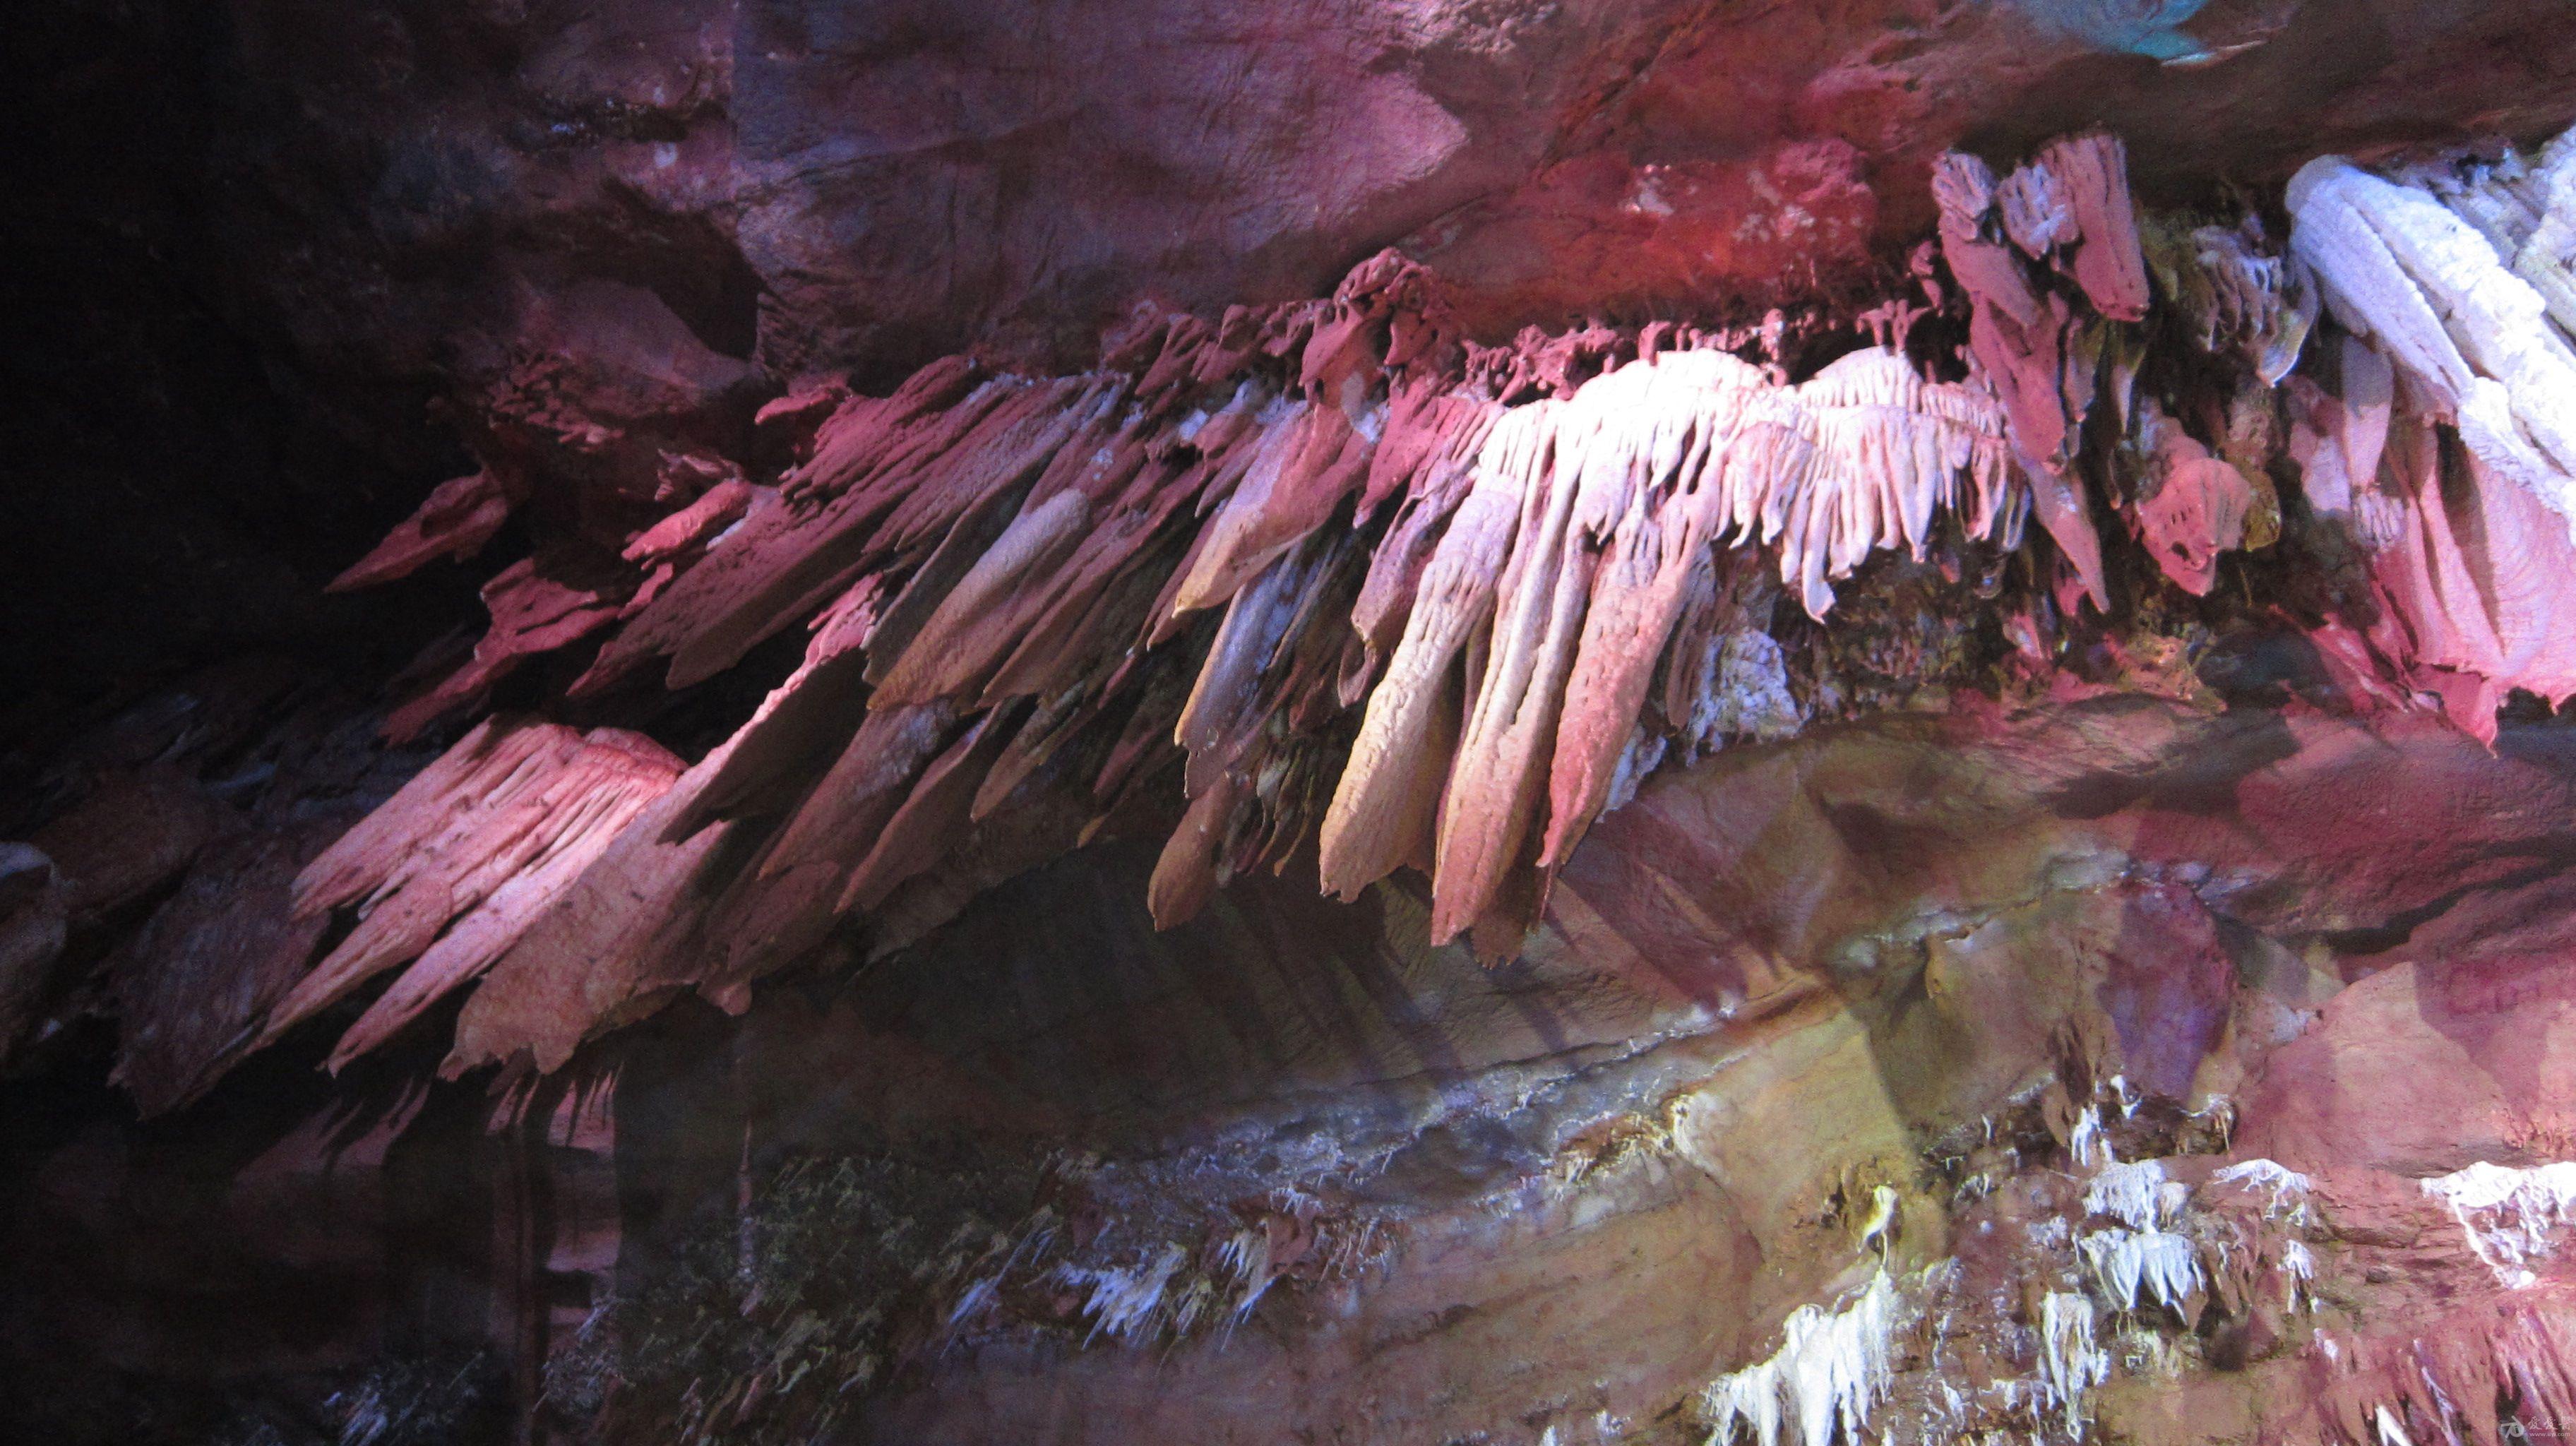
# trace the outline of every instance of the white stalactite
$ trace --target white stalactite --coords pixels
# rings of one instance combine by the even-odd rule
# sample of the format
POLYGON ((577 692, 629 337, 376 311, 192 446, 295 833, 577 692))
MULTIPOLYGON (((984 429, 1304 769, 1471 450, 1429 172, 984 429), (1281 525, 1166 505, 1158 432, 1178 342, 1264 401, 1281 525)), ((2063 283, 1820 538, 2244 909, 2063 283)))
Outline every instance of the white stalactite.
POLYGON ((2320 277, 2330 309, 2347 329, 2369 338, 2397 363, 2419 395, 2426 413, 2457 425, 2463 441, 2493 469, 2525 487, 2576 527, 2576 350, 2551 320, 2551 308, 2540 290, 2509 268, 2488 235, 2424 190, 2372 175, 2339 156, 2311 161, 2290 183, 2287 201, 2296 218, 2292 248, 2320 277))
POLYGON ((1090 1339, 1104 1332, 1135 1346, 1151 1341, 1159 1328, 1166 1293, 1188 1254, 1177 1244, 1167 1244, 1151 1259, 1126 1268, 1091 1270, 1068 1266, 1059 1268, 1059 1275, 1069 1284, 1086 1287, 1090 1290, 1082 1310, 1092 1323, 1090 1339))
POLYGON ((1763 1446, 1779 1446, 1783 1427, 1793 1425, 1803 1446, 1830 1446, 1839 1430, 1845 1442, 1857 1444, 1875 1406, 1887 1394, 1891 1381, 1890 1339, 1897 1324, 1898 1292, 1892 1277, 1881 1269, 1847 1306, 1831 1314, 1814 1304, 1800 1307, 1782 1326, 1783 1345, 1772 1357, 1714 1382, 1703 1395, 1713 1446, 1724 1446, 1746 1430, 1763 1446))
POLYGON ((2088 1390, 2109 1380, 2112 1365, 2108 1351, 2098 1348, 2095 1340, 2096 1310, 2091 1300, 2079 1292, 2052 1292, 2042 1300, 2040 1377, 2045 1405, 2062 1412, 2066 1431, 2071 1437, 2080 1433, 2083 1397, 2088 1390))
POLYGON ((2447 1205, 2468 1235, 2473 1249, 2495 1272, 2500 1282, 2520 1290, 2537 1282, 2530 1263, 2550 1255, 2552 1233, 2576 1220, 2576 1162, 2562 1162, 2521 1169, 2480 1162, 2452 1174, 2423 1180, 2423 1191, 2447 1205))
POLYGON ((2275 1161, 2258 1157, 2219 1169, 2210 1176, 2212 1183, 2235 1185, 2248 1189, 2268 1191, 2267 1213, 2297 1212, 2313 1187, 2313 1181, 2305 1174, 2291 1170, 2275 1161))
POLYGON ((2180 1311, 2204 1283, 2194 1242, 2189 1237, 2164 1231, 2142 1231, 2114 1228, 2086 1236, 2079 1243, 2079 1250, 2101 1291, 2125 1310, 2135 1310, 2141 1300, 2150 1300, 2180 1311))
POLYGON ((2088 1185, 2085 1200, 2087 1212, 2120 1220, 2134 1231, 2154 1231, 2173 1220, 2188 1195, 2187 1188, 2169 1180, 2161 1161, 2150 1160, 2126 1164, 2114 1163, 2103 1167, 2088 1185))

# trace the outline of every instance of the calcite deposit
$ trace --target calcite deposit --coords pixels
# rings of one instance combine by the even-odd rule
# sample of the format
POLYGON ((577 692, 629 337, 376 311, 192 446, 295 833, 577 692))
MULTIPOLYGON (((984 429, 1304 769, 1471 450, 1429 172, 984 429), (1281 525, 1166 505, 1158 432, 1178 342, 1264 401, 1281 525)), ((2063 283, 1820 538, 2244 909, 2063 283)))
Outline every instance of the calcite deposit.
POLYGON ((1708 1446, 2531 1446, 2576 1423, 2576 728, 2576 26, 2542 0, 1877 0, 1831 6, 1321 0, 1292 6, 656 0, 642 7, 82 4, 11 74, 30 111, 9 375, 32 420, 14 460, 0 748, 0 1414, 45 1441, 260 1443, 1704 1443, 1708 1446))

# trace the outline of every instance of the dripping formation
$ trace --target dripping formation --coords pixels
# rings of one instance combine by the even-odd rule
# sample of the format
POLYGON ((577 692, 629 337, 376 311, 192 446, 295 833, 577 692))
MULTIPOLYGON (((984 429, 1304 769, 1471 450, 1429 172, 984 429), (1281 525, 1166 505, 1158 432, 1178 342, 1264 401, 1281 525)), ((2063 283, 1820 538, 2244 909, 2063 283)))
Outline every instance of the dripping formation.
POLYGON ((2576 641, 2559 625, 2576 552, 2569 539, 2576 520, 2575 354, 2570 352, 2567 253, 2557 239, 2575 214, 2568 145, 2562 137, 2529 166, 2509 153, 2500 164, 2456 162, 2383 179, 2336 157, 2313 162, 2292 179, 2288 203, 2298 219, 2292 245, 2320 279, 2330 308, 2348 330, 2334 380, 2297 386, 2293 406, 2305 402, 2292 445, 2311 459, 2311 499, 2322 513, 2346 518, 2370 556, 2373 584, 2385 606, 2378 642, 2384 656, 2407 660, 2406 681, 2440 697, 2461 727, 2492 740, 2496 705, 2505 691, 2520 687, 2557 704, 2576 692, 2576 641))
MULTIPOLYGON (((801 628, 803 659, 731 738, 693 767, 629 765, 607 799, 579 783, 545 829, 450 822, 510 808, 445 795, 482 788, 487 723, 333 853, 363 884, 305 890, 306 908, 359 903, 361 929, 269 1014, 269 1039, 378 971, 421 958, 342 1046, 339 1062, 474 978, 449 1072, 530 1050, 545 1068, 652 990, 686 983, 724 1002, 861 920, 878 955, 908 938, 905 886, 1035 859, 1176 811, 1148 895, 1164 926, 1193 916, 1231 876, 1296 867, 1347 899, 1408 864, 1430 875, 1433 942, 1469 935, 1488 958, 1512 955, 1587 828, 1663 759, 1694 757, 1754 723, 1746 692, 1782 691, 1769 599, 1784 595, 1831 635, 1837 587, 1882 554, 1946 569, 2024 558, 2041 618, 2111 606, 2102 521, 2114 518, 2173 586, 2207 596, 2223 554, 2271 547, 2284 527, 2275 476, 2297 477, 2312 516, 2359 547, 2367 577, 2314 624, 2354 695, 2391 707, 2428 692, 2485 737, 2505 691, 2576 692, 2547 608, 2569 574, 2565 530, 2528 524, 2574 495, 2555 430, 2569 365, 2554 253, 2564 156, 2386 180, 2330 159, 2300 173, 2287 248, 2249 211, 2217 218, 2143 210, 2131 199, 2121 143, 2098 133, 2057 142, 2005 175, 1956 152, 1935 167, 1939 252, 1967 322, 1950 381, 1906 350, 1943 290, 1870 314, 1872 337, 1795 382, 1782 374, 1777 317, 1762 331, 1597 328, 1487 349, 1457 335, 1434 276, 1390 252, 1359 266, 1329 301, 1201 317, 1145 306, 1108 339, 1094 371, 1050 379, 945 358, 878 398, 824 378, 760 411, 774 481, 701 457, 605 571, 578 585, 520 563, 484 588, 494 622, 469 661, 392 714, 397 738, 457 712, 529 660, 589 654, 563 688, 576 707, 705 683, 801 628), (464 882, 427 913, 405 902, 408 869, 464 882), (2464 532, 2526 549, 2483 569, 2461 555, 2464 532)), ((489 471, 443 486, 341 584, 376 582, 482 545, 512 503, 489 471)), ((603 729, 590 747, 633 763, 651 744, 603 729)))
MULTIPOLYGON (((963 833, 1050 786, 1072 797, 1074 838, 1099 830, 1177 772, 1185 806, 1150 890, 1159 921, 1186 919, 1229 874, 1287 862, 1315 840, 1325 888, 1350 897, 1408 861, 1430 865, 1442 940, 1476 927, 1489 952, 1508 953, 1586 825, 1679 735, 1701 751, 1724 716, 1717 653, 1769 592, 1730 552, 1776 548, 1779 579, 1817 619, 1875 550, 1925 557, 1940 526, 2004 552, 2018 546, 2029 499, 2012 474, 2000 411, 1974 384, 1931 381, 1886 346, 1856 349, 1792 386, 1695 332, 1577 335, 1518 353, 1447 341, 1418 272, 1390 255, 1362 267, 1329 304, 1224 319, 1144 314, 1085 376, 1033 380, 950 358, 880 398, 800 393, 767 409, 801 458, 770 487, 729 477, 640 534, 623 551, 643 572, 628 598, 525 621, 508 573, 490 588, 495 628, 469 664, 394 715, 397 736, 490 685, 493 668, 531 655, 524 639, 606 635, 569 696, 705 681, 800 622, 810 635, 801 663, 746 724, 601 853, 596 868, 648 872, 645 899, 728 944, 721 987, 738 988, 819 944, 837 916, 871 911, 938 864, 963 833)), ((535 932, 459 1027, 465 1042, 584 955, 535 932)), ((386 545, 410 561, 452 505, 443 492, 386 545)), ((300 990, 271 1033, 339 994, 344 982, 300 990)), ((531 1042, 505 1034, 450 1061, 459 1069, 531 1042)), ((385 806, 389 818, 447 805, 408 792, 385 806)), ((488 870, 474 836, 439 845, 488 870)), ((489 962, 430 974, 454 989, 489 962)), ((539 1059, 560 1060, 577 1035, 545 1041, 539 1059)))

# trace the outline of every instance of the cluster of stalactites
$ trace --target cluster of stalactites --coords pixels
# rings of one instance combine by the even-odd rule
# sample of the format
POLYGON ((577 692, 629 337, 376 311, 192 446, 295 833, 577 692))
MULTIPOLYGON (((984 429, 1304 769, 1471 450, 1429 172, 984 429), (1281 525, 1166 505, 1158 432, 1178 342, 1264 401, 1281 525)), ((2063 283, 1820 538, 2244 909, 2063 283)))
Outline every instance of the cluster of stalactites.
MULTIPOLYGON (((1975 388, 1925 382, 1899 354, 1875 349, 1849 354, 1801 386, 1776 386, 1758 369, 1722 352, 1673 352, 1605 374, 1567 398, 1509 410, 1486 433, 1448 527, 1410 587, 1414 598, 1321 827, 1323 885, 1347 897, 1427 851, 1434 880, 1433 938, 1444 941, 1512 906, 1509 870, 1558 867, 1607 800, 1638 733, 1649 687, 1687 608, 1713 602, 1717 545, 1777 545, 1783 581, 1820 620, 1834 601, 1828 579, 1846 576, 1877 548, 1924 553, 1937 510, 1952 510, 1969 536, 2017 546, 2028 495, 2015 483, 1995 404, 1975 388), (1450 681, 1462 664, 1468 680, 1461 714, 1450 681)), ((1495 921, 1508 939, 1512 914, 1495 921)))
MULTIPOLYGON (((1735 354, 1757 340, 1659 324, 1631 333, 1596 327, 1481 349, 1446 328, 1429 275, 1390 254, 1362 264, 1329 300, 1197 318, 1148 308, 1109 342, 1095 371, 1064 377, 997 374, 962 356, 934 363, 882 398, 820 383, 769 405, 757 421, 767 450, 790 461, 772 480, 721 468, 672 483, 672 508, 622 542, 622 578, 577 582, 522 564, 487 589, 496 621, 474 663, 399 721, 409 728, 532 657, 596 647, 570 691, 597 709, 656 674, 673 689, 716 677, 792 628, 808 632, 803 662, 728 742, 632 816, 536 923, 512 936, 461 1016, 457 1068, 533 1046, 541 1063, 651 991, 689 984, 726 1002, 861 915, 874 948, 937 913, 913 900, 948 870, 1021 866, 1184 802, 1150 887, 1158 921, 1189 916, 1229 877, 1314 851, 1324 888, 1351 896, 1405 864, 1432 875, 1434 936, 1510 951, 1584 832, 1665 757, 1694 757, 1734 724, 1798 711, 1765 630, 1781 592, 1825 620, 1841 581, 1881 551, 1925 557, 1938 529, 2009 551, 2035 517, 2058 545, 2035 560, 2061 596, 2106 597, 2084 419, 2107 396, 2154 477, 2114 503, 2175 579, 2205 592, 2217 552, 2245 541, 2254 488, 2137 387, 2150 307, 2159 295, 2197 348, 2269 385, 2299 352, 2313 308, 2301 268, 2267 249, 2255 224, 2141 227, 2116 140, 2061 141, 2006 176, 1959 156, 1938 171, 1942 244, 1972 316, 1965 381, 1931 380, 1889 344, 1852 352, 1801 382, 1735 354)), ((471 544, 499 513, 482 487, 443 494, 358 573, 389 576, 471 544)), ((308 988, 298 1010, 347 986, 308 988)))
POLYGON ((2332 315, 2346 333, 2314 375, 2292 378, 2293 450, 2313 510, 2343 522, 2367 555, 2382 607, 2368 637, 2410 690, 2438 696, 2461 726, 2490 739, 2503 692, 2523 688, 2556 703, 2576 695, 2576 630, 2563 625, 2576 599, 2576 258, 2576 143, 2563 136, 2530 165, 2508 152, 2501 162, 2448 162, 2382 177, 2337 156, 2312 161, 2289 184, 2294 253, 2318 276, 2332 315))
POLYGON ((2576 312, 2576 246, 2576 145, 2553 145, 2536 171, 2516 166, 2469 176, 2445 174, 2451 205, 2428 188, 2379 177, 2335 156, 2311 162, 2292 180, 2287 200, 2297 220, 2293 246, 2321 278, 2336 320, 2395 364, 2411 412, 2452 426, 2483 465, 2530 490, 2562 515, 2576 520, 2576 355, 2567 333, 2576 312))
MULTIPOLYGON (((1945 509, 1970 537, 2016 546, 2025 509, 1993 401, 1971 386, 1928 382, 1894 352, 1862 350, 1795 387, 1719 350, 1663 350, 1554 397, 1511 408, 1410 378, 1384 395, 1348 383, 1276 392, 1245 378, 1219 404, 1157 413, 1112 376, 1049 382, 991 378, 950 402, 978 422, 907 420, 947 443, 906 470, 850 466, 847 437, 882 433, 885 403, 855 402, 823 430, 815 463, 793 477, 826 515, 871 492, 893 509, 824 610, 808 673, 857 653, 869 689, 830 704, 844 719, 868 718, 762 866, 774 875, 896 831, 904 798, 886 790, 965 769, 966 823, 990 813, 1125 682, 1171 664, 1149 660, 1199 614, 1223 608, 1170 727, 1190 805, 1154 883, 1157 918, 1186 916, 1231 870, 1284 859, 1312 826, 1313 752, 1335 715, 1367 699, 1359 738, 1321 822, 1325 886, 1350 895, 1410 859, 1432 863, 1441 940, 1491 916, 1515 865, 1553 869, 1605 804, 1638 730, 1647 690, 1687 609, 1715 607, 1718 547, 1776 546, 1783 580, 1821 618, 1843 578, 1880 548, 1923 553, 1945 509), (1372 546, 1357 519, 1389 517, 1372 546), (840 779, 884 779, 855 794, 840 779)), ((731 598, 833 535, 785 503, 700 564, 731 598)), ((856 856, 830 902, 835 911, 869 908, 934 857, 908 848, 894 873, 856 856)), ((725 658, 760 632, 727 609, 725 658)), ((675 677, 698 672, 691 638, 673 647, 675 677)), ((749 588, 771 619, 783 590, 749 588)), ((1130 732, 1121 774, 1149 741, 1130 732)), ((693 601, 687 577, 668 596, 693 601)))
POLYGON ((292 904, 299 918, 351 906, 357 917, 352 930, 268 1012, 260 1042, 264 1045, 387 971, 409 965, 345 1032, 328 1060, 334 1071, 384 1042, 436 1002, 471 981, 507 950, 682 773, 682 761, 643 736, 610 728, 590 732, 522 719, 493 719, 480 725, 299 873, 292 904))
MULTIPOLYGON (((604 698, 654 668, 675 688, 719 674, 785 628, 809 630, 803 665, 704 763, 594 784, 592 758, 641 756, 622 735, 486 725, 395 799, 325 861, 357 884, 314 894, 315 908, 357 902, 361 929, 275 1013, 272 1035, 396 964, 422 960, 341 1048, 344 1059, 487 967, 495 976, 467 1005, 456 1064, 502 1056, 548 1011, 613 1012, 612 990, 564 983, 606 948, 654 956, 619 967, 723 994, 812 950, 842 916, 872 915, 978 834, 1090 814, 1065 848, 1175 783, 1187 806, 1152 883, 1158 920, 1189 915, 1232 873, 1285 862, 1320 837, 1324 885, 1349 895, 1407 862, 1432 871, 1441 939, 1481 923, 1493 951, 1515 945, 1548 877, 1594 819, 1675 743, 1689 756, 1730 716, 1721 649, 1765 624, 1770 593, 1750 549, 1775 548, 1780 584, 1822 618, 1840 580, 1881 549, 1924 555, 1944 515, 1966 536, 2013 548, 2028 512, 1998 404, 1976 384, 1931 382, 1886 348, 1853 352, 1797 385, 1685 329, 1582 333, 1485 351, 1442 338, 1417 271, 1380 257, 1325 303, 1197 318, 1148 315, 1086 375, 992 375, 963 357, 932 364, 884 398, 799 394, 773 406, 763 425, 803 428, 797 461, 773 483, 719 479, 627 543, 638 584, 569 613, 550 602, 495 630, 549 644, 574 626, 607 634, 572 693, 604 698), (604 921, 601 899, 662 922, 640 930, 604 921)), ((454 541, 442 518, 473 511, 442 497, 439 516, 405 526, 393 570, 454 541)))
POLYGON ((2035 515, 2062 551, 2081 595, 2107 611, 2111 600, 2092 503, 2096 488, 2116 479, 2086 473, 2114 463, 2125 474, 2112 489, 2122 520, 2168 578, 2196 596, 2213 589, 2220 554, 2269 543, 2277 510, 2257 459, 2228 457, 2220 435, 2196 436, 2139 386, 2155 332, 2146 324, 2155 301, 2199 353, 2234 364, 2250 392, 2265 393, 2296 365, 2316 315, 2317 301, 2299 264, 2270 250, 2256 218, 2206 225, 2139 212, 2128 193, 2124 147, 2112 136, 2088 135, 2058 141, 2002 178, 1975 156, 1953 153, 1939 158, 1933 180, 1943 256, 1971 304, 1970 370, 2000 398, 2015 454, 2030 480, 2035 515), (2114 445, 2087 448, 2088 423, 2108 406, 2114 445))

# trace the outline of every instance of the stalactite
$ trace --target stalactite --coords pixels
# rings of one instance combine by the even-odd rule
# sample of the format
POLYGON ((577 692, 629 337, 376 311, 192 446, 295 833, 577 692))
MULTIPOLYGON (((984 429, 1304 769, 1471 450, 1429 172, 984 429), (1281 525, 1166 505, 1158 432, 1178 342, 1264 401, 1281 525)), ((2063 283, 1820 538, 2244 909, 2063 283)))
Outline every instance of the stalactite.
MULTIPOLYGON (((660 659, 670 687, 705 679, 799 621, 813 628, 804 663, 660 823, 659 847, 728 821, 748 827, 739 862, 691 903, 735 931, 718 989, 735 990, 948 866, 963 843, 1043 797, 1066 797, 1077 838, 1133 815, 1140 788, 1177 776, 1182 820, 1155 886, 1157 917, 1179 920, 1244 867, 1281 867, 1311 834, 1321 886, 1348 898, 1407 863, 1431 872, 1433 937, 1508 953, 1593 821, 1661 760, 1693 758, 1731 732, 1772 736, 1807 716, 1732 558, 1755 549, 1830 637, 1837 587, 1882 552, 1928 560, 1939 531, 2010 553, 2035 517, 2054 545, 2059 604, 2110 602, 2097 510, 2114 509, 2177 587, 2210 594, 2222 554, 2270 542, 2279 521, 2263 466, 2277 435, 2261 391, 2305 351, 2317 294, 2367 337, 2292 377, 2287 451, 2305 466, 2313 508, 2358 529, 2392 609, 2365 646, 2428 679, 2473 727, 2508 685, 2576 693, 2545 620, 2554 583, 2542 558, 2465 566, 2461 532, 2511 539, 2510 498, 2469 489, 2491 516, 2456 521, 2440 439, 2404 424, 2408 400, 2463 424, 2473 477, 2496 465, 2502 425, 2525 469, 2557 445, 2540 399, 2572 380, 2537 293, 2430 195, 2323 162, 2296 186, 2292 255, 2274 255, 2258 224, 2142 214, 2129 198, 2119 143, 2092 135, 2054 144, 2003 177, 1959 154, 1935 168, 1942 249, 1966 293, 1968 379, 1936 382, 1890 345, 1854 350, 1794 383, 1686 327, 1631 338, 1603 327, 1486 350, 1456 340, 1425 274, 1390 255, 1363 264, 1329 302, 1237 310, 1215 323, 1148 306, 1105 343, 1097 371, 1039 380, 945 359, 878 399, 824 389, 763 414, 790 466, 774 483, 709 473, 624 544, 634 581, 502 605, 545 575, 496 582, 493 651, 401 718, 407 728, 487 687, 499 668, 604 634, 573 694, 602 700, 660 659), (2244 387, 2218 399, 2141 388, 2158 336, 2176 338, 2244 387), (2084 451, 2094 431, 2119 438, 2109 463, 2084 451)), ((2527 243, 2548 219, 2486 216, 2527 243)))
POLYGON ((1890 1338, 1896 1328, 1900 1299, 1894 1279, 1882 1270, 1842 1309, 1830 1312, 1813 1305, 1799 1307, 1782 1326, 1782 1346, 1773 1356, 1713 1383, 1704 1394, 1703 1410, 1710 1423, 1712 1446, 1727 1446, 1744 1433, 1761 1446, 1779 1446, 1783 1425, 1793 1426, 1804 1446, 1831 1446, 1837 1438, 1857 1444, 1874 1408, 1886 1393, 1891 1376, 1890 1338))
MULTIPOLYGON (((2489 738, 2505 691, 2523 687, 2557 704, 2576 694, 2576 655, 2547 623, 2570 606, 2576 555, 2576 349, 2539 288, 2507 266, 2497 247, 2538 232, 2562 202, 2554 184, 2540 213, 2488 177, 2437 171, 2448 205, 2432 190, 2371 174, 2336 156, 2313 161, 2290 182, 2294 249, 2318 275, 2333 315, 2354 337, 2343 348, 2339 391, 2308 382, 2296 388, 2302 419, 2293 441, 2313 506, 2343 516, 2374 558, 2374 577, 2398 630, 2380 629, 2380 650, 2473 732, 2489 738)), ((2514 252, 2535 275, 2565 274, 2538 254, 2514 252)))
POLYGON ((2551 322, 2541 293, 2507 269, 2483 236, 2425 192, 2373 176, 2338 157, 2311 162, 2292 180, 2288 201, 2298 220, 2292 244, 2324 280, 2328 302, 2343 325, 2388 351, 2423 395, 2429 417, 2457 425, 2463 440, 2492 468, 2530 490, 2566 518, 2576 510, 2576 352, 2551 322))
POLYGON ((596 862, 628 822, 669 788, 681 772, 679 760, 646 738, 609 729, 585 735, 561 725, 495 720, 482 725, 297 877, 295 908, 308 915, 354 903, 358 924, 268 1015, 264 1036, 272 1039, 388 969, 408 963, 410 968, 345 1034, 332 1059, 335 1068, 378 1044, 437 999, 483 972, 596 862))
POLYGON ((2536 1281, 2529 1264, 2551 1253, 2551 1235, 2576 1215, 2576 1163, 2556 1163, 2521 1170, 2481 1161, 2456 1172, 2422 1181, 2424 1193, 2443 1202, 2460 1224, 2478 1255, 2495 1270, 2500 1281, 2513 1288, 2526 1288, 2536 1281))

